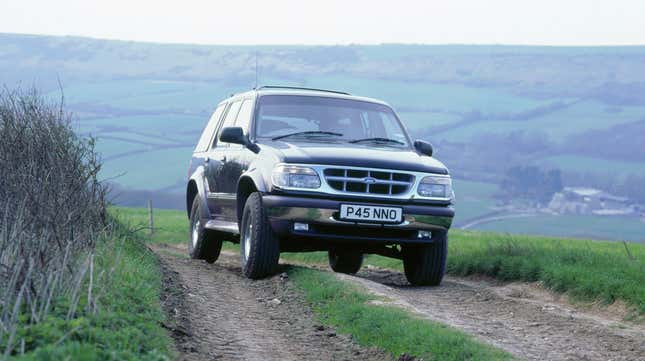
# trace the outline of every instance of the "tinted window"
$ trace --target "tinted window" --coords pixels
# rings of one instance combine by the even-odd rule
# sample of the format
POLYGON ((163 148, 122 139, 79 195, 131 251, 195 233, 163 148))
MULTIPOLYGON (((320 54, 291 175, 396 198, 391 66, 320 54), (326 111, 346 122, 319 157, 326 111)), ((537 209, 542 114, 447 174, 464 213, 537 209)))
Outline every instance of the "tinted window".
POLYGON ((195 152, 201 152, 207 150, 209 142, 212 138, 214 132, 217 128, 218 122, 220 118, 225 107, 225 103, 221 105, 219 105, 212 115, 205 128, 201 136, 195 149, 195 152))
POLYGON ((213 145, 217 145, 223 147, 228 146, 229 143, 219 143, 219 137, 223 128, 234 126, 235 120, 241 105, 241 101, 237 101, 232 103, 228 110, 224 119, 221 127, 220 127, 215 140, 214 141, 213 145))
POLYGON ((251 121, 253 106, 253 101, 250 99, 246 99, 242 104, 236 121, 235 126, 242 127, 247 135, 248 134, 250 121, 251 121))
POLYGON ((407 146, 408 142, 406 134, 394 113, 388 106, 376 103, 354 100, 325 97, 282 95, 266 95, 259 98, 255 131, 258 138, 272 138, 292 133, 310 131, 319 131, 339 133, 343 136, 328 137, 331 139, 348 141, 369 138, 387 138, 399 141, 401 146, 407 146))

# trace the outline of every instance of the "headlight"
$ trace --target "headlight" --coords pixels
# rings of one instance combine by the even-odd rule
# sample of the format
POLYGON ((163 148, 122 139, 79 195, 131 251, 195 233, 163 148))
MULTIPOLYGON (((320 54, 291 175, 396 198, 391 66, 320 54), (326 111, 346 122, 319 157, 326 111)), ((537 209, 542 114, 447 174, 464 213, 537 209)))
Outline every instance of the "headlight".
POLYGON ((420 196, 424 197, 439 198, 452 198, 453 194, 451 178, 447 177, 437 177, 429 176, 422 179, 418 187, 417 192, 420 196))
POLYGON ((282 188, 290 188, 313 189, 320 188, 321 182, 317 173, 312 169, 307 167, 287 165, 280 165, 273 170, 272 177, 272 181, 275 186, 282 188))

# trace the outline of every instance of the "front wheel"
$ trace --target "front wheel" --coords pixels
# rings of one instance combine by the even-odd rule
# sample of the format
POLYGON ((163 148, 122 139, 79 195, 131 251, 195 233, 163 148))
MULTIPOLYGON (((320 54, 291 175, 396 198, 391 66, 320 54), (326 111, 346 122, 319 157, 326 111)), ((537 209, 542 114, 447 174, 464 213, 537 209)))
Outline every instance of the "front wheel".
POLYGON ((201 219, 201 206, 198 197, 195 197, 191 210, 189 235, 190 239, 189 244, 189 253, 192 259, 203 259, 210 263, 214 263, 218 258, 220 254, 222 246, 222 240, 218 239, 205 228, 202 220, 201 219))
POLYGON ((340 273, 353 274, 357 273, 360 269, 362 265, 363 261, 363 254, 358 252, 350 251, 345 251, 329 250, 328 252, 329 264, 333 271, 340 273))
POLYGON ((403 262, 405 275, 407 279, 412 285, 419 286, 436 286, 440 284, 445 272, 447 257, 447 233, 444 232, 433 237, 432 243, 426 244, 412 244, 403 246, 403 262))
POLYGON ((279 259, 279 242, 274 236, 270 225, 262 205, 261 193, 255 192, 248 197, 243 212, 240 239, 240 252, 243 274, 247 277, 253 279, 259 279, 273 274, 277 271, 279 259))

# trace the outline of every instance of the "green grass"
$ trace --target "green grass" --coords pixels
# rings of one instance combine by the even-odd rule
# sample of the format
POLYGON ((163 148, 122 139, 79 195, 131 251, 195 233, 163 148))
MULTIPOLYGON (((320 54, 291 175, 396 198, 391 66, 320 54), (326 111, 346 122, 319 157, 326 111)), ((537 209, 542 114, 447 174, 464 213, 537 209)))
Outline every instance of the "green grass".
MULTIPOLYGON (((450 274, 464 276, 477 274, 490 276, 505 281, 541 282, 550 290, 569 294, 574 300, 602 302, 608 304, 618 300, 623 301, 639 315, 645 315, 645 244, 574 239, 468 231, 453 229, 450 233, 448 268, 450 274)), ((187 217, 182 211, 154 210, 157 229, 153 242, 180 243, 187 240, 187 217)), ((287 253, 282 255, 284 260, 322 264, 327 264, 326 252, 308 253, 287 253)), ((398 260, 372 255, 366 258, 366 264, 402 271, 402 263, 398 260)), ((135 223, 147 225, 147 209, 118 208, 120 213, 129 217, 135 223)), ((237 249, 233 245, 227 244, 227 249, 237 249)))
POLYGON ((95 258, 95 275, 112 270, 110 277, 101 284, 96 285, 95 297, 99 296, 97 313, 86 310, 87 300, 85 294, 81 297, 77 316, 69 321, 65 318, 68 308, 66 300, 57 300, 47 319, 36 325, 23 324, 17 331, 16 340, 25 340, 25 355, 13 356, 9 360, 168 360, 172 354, 171 341, 160 324, 166 319, 160 304, 161 276, 155 256, 149 251, 140 239, 130 238, 122 238, 112 239, 103 241, 97 250, 95 258))
MULTIPOLYGON (((189 227, 187 215, 185 211, 154 209, 155 230, 151 241, 157 243, 179 244, 187 241, 189 227)), ((112 210, 120 219, 128 220, 134 229, 142 229, 141 234, 148 237, 149 218, 147 209, 141 208, 113 207, 112 210)))
POLYGON ((298 267, 294 267, 289 270, 290 279, 305 293, 307 301, 312 304, 314 311, 322 324, 332 326, 342 333, 349 334, 362 346, 375 346, 387 351, 395 356, 405 353, 428 360, 494 360, 513 359, 509 354, 474 340, 471 336, 442 324, 418 318, 398 308, 369 304, 375 297, 353 286, 339 280, 329 273, 298 267))
POLYGON ((609 304, 617 300, 627 302, 640 316, 645 313, 645 245, 633 243, 609 242, 492 233, 453 231, 450 237, 448 272, 457 275, 483 274, 505 281, 519 280, 532 282, 538 281, 551 290, 558 292, 565 292, 576 300, 591 301, 599 301, 609 304))

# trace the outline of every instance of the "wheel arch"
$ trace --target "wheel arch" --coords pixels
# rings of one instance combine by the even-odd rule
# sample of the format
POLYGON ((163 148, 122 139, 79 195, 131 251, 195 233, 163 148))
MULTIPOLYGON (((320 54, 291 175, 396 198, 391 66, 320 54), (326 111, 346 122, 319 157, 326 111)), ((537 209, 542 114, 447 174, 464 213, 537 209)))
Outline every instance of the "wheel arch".
POLYGON ((238 182, 237 192, 236 196, 237 204, 237 215, 238 225, 241 224, 241 220, 244 208, 246 201, 251 194, 258 191, 258 188, 255 183, 253 179, 249 176, 242 176, 238 182))
POLYGON ((186 207, 188 219, 189 219, 193 203, 196 198, 199 199, 201 206, 201 218, 204 219, 210 218, 210 212, 208 207, 206 186, 204 183, 204 171, 203 167, 198 167, 189 179, 186 190, 186 207))
POLYGON ((186 191, 186 207, 187 215, 190 219, 191 208, 195 198, 198 194, 198 189, 195 180, 191 179, 188 183, 186 191))

